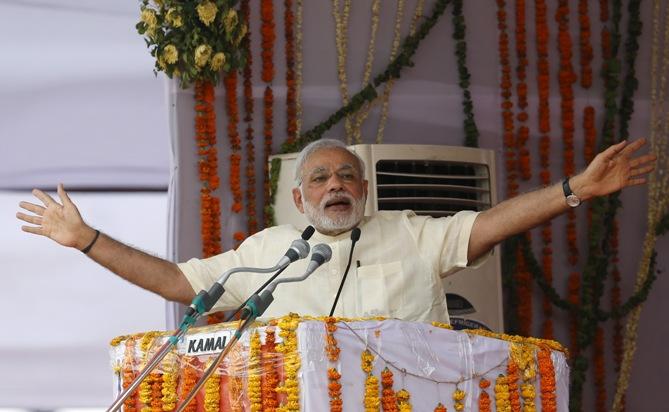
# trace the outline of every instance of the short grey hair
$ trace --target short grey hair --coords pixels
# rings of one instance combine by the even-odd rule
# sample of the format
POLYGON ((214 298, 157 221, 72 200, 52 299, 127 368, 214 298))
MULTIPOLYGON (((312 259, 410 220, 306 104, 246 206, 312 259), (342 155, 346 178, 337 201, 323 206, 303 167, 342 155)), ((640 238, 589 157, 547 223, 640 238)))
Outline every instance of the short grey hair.
POLYGON ((315 141, 309 144, 301 150, 296 159, 295 168, 295 178, 296 186, 300 186, 302 182, 301 172, 304 165, 310 156, 314 153, 320 150, 337 148, 345 150, 352 154, 357 159, 360 175, 364 180, 365 164, 361 157, 356 153, 350 150, 345 143, 339 140, 327 138, 323 138, 315 141))

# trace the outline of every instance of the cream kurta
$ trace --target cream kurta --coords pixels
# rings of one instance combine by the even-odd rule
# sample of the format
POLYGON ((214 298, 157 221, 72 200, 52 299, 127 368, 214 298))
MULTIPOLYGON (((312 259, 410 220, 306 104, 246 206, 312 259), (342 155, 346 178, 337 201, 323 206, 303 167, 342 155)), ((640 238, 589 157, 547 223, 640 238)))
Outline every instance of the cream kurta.
MULTIPOLYGON (((334 314, 340 317, 382 316, 414 321, 449 321, 441 275, 452 273, 467 266, 467 251, 470 232, 477 213, 466 211, 447 218, 434 218, 416 215, 410 211, 382 211, 364 219, 359 226, 362 234, 355 247, 351 267, 334 314)), ((328 315, 334 300, 348 260, 351 245, 350 231, 337 236, 327 236, 316 232, 309 242, 312 247, 319 243, 327 243, 332 249, 332 260, 316 270, 305 282, 279 284, 274 293, 274 300, 262 317, 279 317, 291 312, 315 316, 328 315)), ((195 291, 206 290, 228 269, 236 267, 270 267, 276 264, 293 240, 300 237, 301 231, 288 224, 267 229, 249 238, 235 251, 231 251, 206 259, 193 259, 178 265, 195 291)), ((213 310, 229 310, 237 307, 272 275, 238 273, 232 275, 224 286, 226 291, 213 310)), ((292 264, 279 277, 297 276, 304 273, 310 258, 306 258, 292 264)))

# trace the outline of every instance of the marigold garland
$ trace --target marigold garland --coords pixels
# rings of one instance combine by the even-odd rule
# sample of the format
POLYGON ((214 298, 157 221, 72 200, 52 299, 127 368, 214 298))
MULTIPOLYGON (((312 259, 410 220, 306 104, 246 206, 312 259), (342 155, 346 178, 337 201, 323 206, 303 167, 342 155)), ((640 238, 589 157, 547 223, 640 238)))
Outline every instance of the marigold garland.
POLYGON ((551 356, 551 350, 545 347, 540 347, 537 353, 537 359, 540 379, 541 403, 541 408, 542 412, 557 412, 556 395, 556 391, 555 372, 551 356))
POLYGON ((521 412, 521 406, 519 388, 518 382, 520 378, 519 369, 515 359, 511 355, 508 360, 507 369, 507 376, 506 380, 507 388, 509 396, 509 400, 510 410, 514 412, 521 412))
POLYGON ((602 327, 598 325, 593 346, 593 367, 595 390, 596 393, 595 398, 595 412, 606 412, 607 408, 606 379, 605 363, 604 354, 604 331, 602 327))
POLYGON ((262 411, 273 412, 279 404, 276 391, 276 387, 279 381, 278 374, 276 366, 277 362, 276 355, 277 354, 275 341, 276 337, 276 330, 272 327, 266 328, 265 343, 266 348, 262 355, 263 366, 262 383, 262 411))
POLYGON ((300 319, 299 315, 292 313, 278 320, 278 325, 281 330, 279 334, 283 338, 283 342, 277 346, 277 351, 284 354, 284 361, 283 365, 284 371, 284 382, 276 389, 277 393, 282 393, 286 394, 286 402, 276 409, 281 412, 296 411, 300 411, 300 399, 298 379, 297 375, 301 365, 301 361, 297 349, 297 336, 296 332, 300 319))
MULTIPOLYGON (((551 140, 549 135, 550 129, 550 108, 549 104, 550 84, 548 53, 548 46, 549 32, 547 20, 547 8, 545 0, 535 0, 535 21, 537 64, 538 111, 539 149, 540 168, 539 176, 543 187, 551 186, 552 180, 550 170, 551 140)), ((553 280, 552 271, 553 262, 552 249, 552 223, 549 221, 543 225, 541 230, 542 248, 542 266, 545 278, 547 284, 551 285, 553 280)), ((543 320, 541 336, 547 339, 552 339, 554 335, 552 319, 552 305, 548 296, 542 295, 542 306, 543 320)))
POLYGON ((218 188, 220 181, 218 174, 218 158, 216 146, 216 117, 213 105, 214 99, 214 88, 212 82, 198 81, 195 86, 195 109, 196 113, 195 124, 195 137, 197 142, 198 152, 199 179, 201 183, 200 194, 200 205, 202 252, 204 258, 222 253, 221 237, 220 206, 220 199, 212 193, 218 188))
POLYGON ((437 403, 439 404, 435 407, 434 412, 447 412, 447 408, 441 403, 437 403))
POLYGON ((393 373, 389 368, 385 367, 381 373, 382 395, 381 403, 384 412, 397 412, 398 410, 397 400, 395 392, 393 388, 393 373))
POLYGON ((227 72, 224 79, 226 95, 226 112, 228 116, 228 122, 227 129, 231 151, 230 160, 230 187, 233 199, 231 211, 235 213, 240 213, 243 209, 242 201, 243 197, 241 185, 240 167, 241 159, 241 140, 238 131, 238 127, 239 117, 237 99, 237 71, 227 72))
MULTIPOLYGON (((129 387, 137 376, 135 368, 135 347, 136 343, 134 338, 130 337, 125 343, 125 347, 124 358, 122 366, 122 386, 124 390, 129 387)), ((125 412, 136 412, 137 410, 136 406, 137 400, 137 389, 124 401, 123 406, 125 412)))
POLYGON ((495 395, 495 403, 497 412, 511 412, 510 394, 509 389, 508 380, 506 376, 500 374, 495 381, 495 385, 494 389, 495 395))
POLYGON ((303 7, 303 0, 296 0, 295 27, 295 112, 296 122, 295 126, 296 130, 296 136, 299 136, 301 132, 302 122, 302 111, 301 91, 303 80, 302 70, 303 68, 303 54, 302 50, 303 38, 302 29, 303 7))
POLYGON ((590 20, 588 12, 588 0, 579 0, 578 6, 579 22, 579 47, 580 79, 580 84, 584 89, 588 89, 592 84, 592 68, 591 64, 594 56, 592 46, 590 42, 591 31, 590 28, 590 20))
MULTIPOLYGON (((221 376, 217 373, 213 373, 207 380, 204 385, 204 391, 203 406, 204 412, 218 412, 220 409, 220 388, 221 376)), ((213 360, 207 362, 207 369, 213 361, 213 360)))
POLYGON ((491 400, 489 394, 484 390, 490 387, 490 381, 484 378, 481 378, 478 385, 480 390, 479 395, 478 404, 479 408, 479 412, 491 412, 491 400))
POLYGON ((526 124, 528 119, 527 107, 528 103, 527 99, 528 87, 526 82, 528 61, 527 54, 526 27, 526 5, 525 0, 515 0, 515 28, 516 72, 517 81, 516 83, 517 105, 518 111, 516 119, 518 122, 518 126, 516 130, 517 136, 516 140, 519 163, 518 162, 520 176, 525 180, 529 180, 531 177, 530 153, 528 149, 529 129, 526 124))
POLYGON ((452 395, 452 398, 454 402, 454 409, 459 412, 464 410, 464 405, 463 400, 465 399, 466 395, 465 391, 464 391, 460 389, 456 387, 456 388, 452 395))
POLYGON ((463 94, 462 104, 464 116, 463 125, 465 136, 464 145, 468 147, 478 147, 478 142, 479 132, 474 117, 472 96, 469 89, 470 81, 470 74, 466 64, 467 46, 465 39, 466 27, 463 11, 463 0, 454 0, 452 12, 453 22, 453 34, 452 36, 455 41, 455 52, 458 70, 459 85, 462 90, 463 94))
POLYGON ((293 0, 284 0, 284 24, 285 46, 286 68, 286 86, 287 90, 286 99, 286 128, 287 133, 286 142, 292 144, 297 137, 296 86, 295 63, 295 17, 293 11, 293 0))
MULTIPOLYGON (((349 104, 348 83, 346 71, 347 53, 348 26, 351 4, 351 0, 343 0, 343 9, 340 10, 339 0, 332 0, 332 12, 335 23, 335 41, 337 57, 337 75, 339 82, 339 87, 343 105, 349 104)), ((347 114, 345 118, 345 131, 347 144, 352 144, 353 128, 351 116, 347 114)))
POLYGON ((251 335, 249 346, 248 359, 248 371, 247 392, 250 404, 250 408, 252 412, 259 412, 263 410, 262 397, 262 383, 261 374, 263 370, 261 363, 261 345, 260 336, 257 328, 251 335))
POLYGON ((264 213, 264 219, 265 227, 270 227, 273 223, 273 217, 270 211, 270 188, 271 184, 270 180, 268 164, 268 159, 272 151, 273 127, 273 106, 274 98, 271 83, 274 78, 275 70, 273 61, 274 55, 274 45, 276 36, 275 31, 273 0, 261 0, 261 20, 262 72, 261 79, 267 84, 264 92, 263 101, 263 133, 264 139, 263 162, 263 172, 264 177, 263 184, 265 204, 264 213))
POLYGON ((396 400, 397 398, 399 412, 412 412, 412 406, 410 402, 410 392, 405 389, 400 389, 396 394, 396 400))
MULTIPOLYGON (((196 366, 198 362, 197 358, 195 357, 184 356, 181 372, 181 381, 179 393, 179 399, 184 399, 190 392, 193 389, 199 378, 196 366)), ((185 407, 184 412, 194 412, 198 409, 199 401, 197 397, 196 397, 185 407)))
POLYGON ((177 359, 176 354, 172 352, 167 355, 166 356, 162 363, 163 377, 163 382, 161 394, 162 394, 162 409, 165 412, 173 411, 176 407, 177 401, 177 392, 178 370, 177 359))
MULTIPOLYGON (((341 377, 335 366, 328 369, 328 378, 329 382, 328 387, 330 410, 334 412, 341 412, 343 409, 343 402, 341 398, 341 385, 339 381, 341 377)), ((325 349, 329 362, 335 363, 339 360, 340 350, 336 339, 334 333, 337 329, 337 319, 333 317, 326 317, 324 323, 326 330, 326 344, 325 349)))
MULTIPOLYGON (((246 124, 245 134, 246 142, 246 200, 247 230, 248 236, 252 235, 258 231, 258 227, 256 205, 256 183, 255 160, 254 133, 253 124, 254 104, 252 86, 252 67, 253 61, 251 51, 251 42, 250 31, 247 32, 240 44, 247 58, 243 71, 244 116, 243 120, 246 124)), ((250 20, 250 0, 242 0, 240 6, 243 23, 249 28, 250 20)))
POLYGON ((379 396, 379 382, 378 377, 373 375, 374 374, 369 374, 365 380, 365 389, 363 401, 364 408, 365 412, 379 412, 381 403, 379 396))

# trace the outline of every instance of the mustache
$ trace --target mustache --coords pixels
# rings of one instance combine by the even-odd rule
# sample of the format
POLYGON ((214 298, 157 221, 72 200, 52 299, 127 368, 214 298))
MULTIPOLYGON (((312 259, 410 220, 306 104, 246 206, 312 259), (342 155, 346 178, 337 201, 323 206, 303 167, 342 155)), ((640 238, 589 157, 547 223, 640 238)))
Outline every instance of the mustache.
POLYGON ((355 198, 351 194, 344 192, 335 192, 333 193, 329 193, 324 196, 320 203, 321 208, 324 208, 330 204, 344 201, 350 203, 348 204, 352 204, 355 202, 355 198))

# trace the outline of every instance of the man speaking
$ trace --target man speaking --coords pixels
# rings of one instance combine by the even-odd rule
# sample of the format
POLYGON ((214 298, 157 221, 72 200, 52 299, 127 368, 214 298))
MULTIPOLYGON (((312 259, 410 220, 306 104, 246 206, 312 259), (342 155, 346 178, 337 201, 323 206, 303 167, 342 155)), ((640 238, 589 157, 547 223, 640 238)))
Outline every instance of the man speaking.
MULTIPOLYGON (((316 230, 309 243, 326 243, 332 248, 332 258, 303 282, 281 284, 265 316, 278 317, 290 312, 316 316, 328 315, 341 290, 333 315, 344 317, 383 316, 415 321, 449 321, 441 276, 478 263, 498 243, 510 236, 529 230, 593 197, 606 195, 630 186, 644 184, 648 173, 654 169, 655 155, 632 156, 646 143, 643 139, 613 145, 598 155, 583 172, 551 186, 509 199, 483 212, 462 211, 450 217, 438 218, 416 215, 410 211, 382 211, 366 217, 363 212, 369 183, 364 179, 364 163, 339 140, 321 139, 305 147, 297 158, 293 194, 295 205, 316 230), (350 264, 350 274, 342 286, 343 275, 350 264)), ((76 248, 121 277, 169 300, 189 304, 198 291, 209 288, 226 270, 235 267, 271 267, 301 232, 289 224, 268 228, 246 239, 240 247, 206 259, 194 259, 177 264, 152 256, 117 241, 86 224, 63 187, 58 185, 60 203, 39 189, 32 192, 43 204, 21 202, 20 207, 31 213, 18 212, 16 217, 32 225, 21 226, 24 231, 48 237, 64 246, 76 248)), ((212 310, 229 310, 237 307, 268 279, 269 275, 241 273, 231 276, 225 286, 226 292, 212 310)), ((293 276, 303 273, 308 262, 301 260, 291 265, 282 276, 293 276)))

